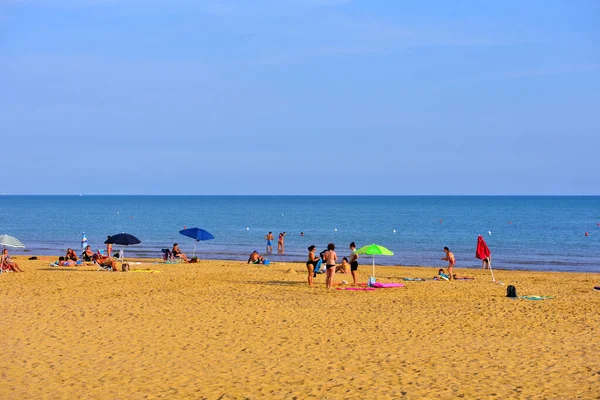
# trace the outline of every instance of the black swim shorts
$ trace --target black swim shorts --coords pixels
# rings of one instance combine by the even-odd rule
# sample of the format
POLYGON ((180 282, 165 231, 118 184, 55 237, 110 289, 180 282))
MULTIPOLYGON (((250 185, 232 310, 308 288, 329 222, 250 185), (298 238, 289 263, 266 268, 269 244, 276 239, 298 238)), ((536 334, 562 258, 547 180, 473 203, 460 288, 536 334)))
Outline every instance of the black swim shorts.
POLYGON ((350 263, 351 269, 351 271, 356 271, 358 268, 358 262, 356 261, 354 261, 350 263))

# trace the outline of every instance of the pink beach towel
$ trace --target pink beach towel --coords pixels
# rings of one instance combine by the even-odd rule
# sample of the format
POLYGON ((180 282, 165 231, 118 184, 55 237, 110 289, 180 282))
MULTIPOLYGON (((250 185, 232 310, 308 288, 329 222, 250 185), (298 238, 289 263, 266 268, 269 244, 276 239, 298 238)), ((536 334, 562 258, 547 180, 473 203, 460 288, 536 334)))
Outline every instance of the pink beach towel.
POLYGON ((347 287, 345 288, 337 288, 337 290, 341 290, 358 291, 370 291, 375 290, 375 288, 367 287, 347 287))
POLYGON ((401 283, 387 283, 375 282, 372 286, 375 288, 396 288, 405 287, 405 285, 401 283))

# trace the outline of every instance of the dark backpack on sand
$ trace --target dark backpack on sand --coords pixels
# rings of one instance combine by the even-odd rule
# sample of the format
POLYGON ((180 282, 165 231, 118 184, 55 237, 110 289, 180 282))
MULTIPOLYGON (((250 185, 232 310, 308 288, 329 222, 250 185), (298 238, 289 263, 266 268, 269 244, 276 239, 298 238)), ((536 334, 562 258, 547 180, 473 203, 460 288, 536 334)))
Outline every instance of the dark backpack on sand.
POLYGON ((507 297, 512 298, 517 298, 517 294, 515 286, 511 285, 510 284, 507 288, 507 297))

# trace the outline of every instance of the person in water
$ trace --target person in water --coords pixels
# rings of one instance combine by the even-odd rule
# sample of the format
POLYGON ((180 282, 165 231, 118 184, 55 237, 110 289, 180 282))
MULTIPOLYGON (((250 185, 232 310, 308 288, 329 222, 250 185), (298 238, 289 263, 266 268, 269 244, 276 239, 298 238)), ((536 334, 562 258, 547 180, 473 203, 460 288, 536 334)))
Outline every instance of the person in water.
POLYGON ((443 260, 448 261, 448 268, 447 266, 448 271, 449 279, 452 279, 453 273, 453 268, 455 264, 455 258, 453 254, 449 249, 448 247, 444 247, 444 252, 446 253, 446 257, 440 259, 443 260))
POLYGON ((282 253, 285 251, 284 244, 284 237, 286 236, 286 232, 281 232, 280 234, 279 232, 278 243, 278 253, 282 253))
POLYGON ((308 247, 309 254, 308 252, 308 258, 306 264, 306 265, 308 272, 308 286, 312 287, 314 283, 314 270, 320 259, 320 257, 315 256, 316 246, 312 245, 308 247))
POLYGON ((269 231, 267 235, 264 237, 266 240, 266 252, 267 254, 271 254, 272 252, 272 242, 274 239, 274 237, 271 231, 269 231))

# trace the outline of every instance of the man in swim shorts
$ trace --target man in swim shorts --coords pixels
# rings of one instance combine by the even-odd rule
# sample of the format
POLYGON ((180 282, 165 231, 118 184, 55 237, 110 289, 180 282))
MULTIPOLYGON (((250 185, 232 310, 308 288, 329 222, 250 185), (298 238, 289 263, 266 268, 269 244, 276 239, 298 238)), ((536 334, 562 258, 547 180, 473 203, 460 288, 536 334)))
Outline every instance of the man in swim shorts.
POLYGON ((264 261, 263 257, 262 257, 256 250, 252 252, 248 260, 248 264, 252 263, 253 264, 262 264, 264 261))
POLYGON ((266 241, 267 239, 266 248, 266 252, 267 254, 271 254, 272 252, 272 241, 274 238, 274 237, 271 231, 265 236, 266 241))

